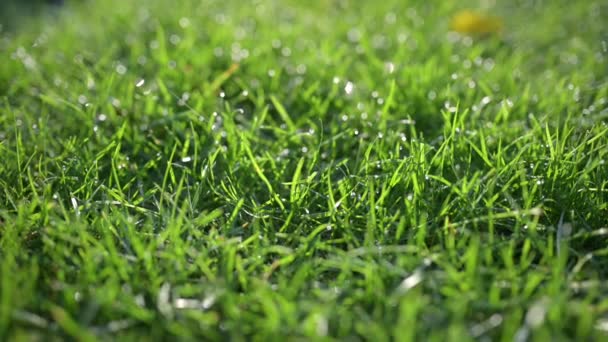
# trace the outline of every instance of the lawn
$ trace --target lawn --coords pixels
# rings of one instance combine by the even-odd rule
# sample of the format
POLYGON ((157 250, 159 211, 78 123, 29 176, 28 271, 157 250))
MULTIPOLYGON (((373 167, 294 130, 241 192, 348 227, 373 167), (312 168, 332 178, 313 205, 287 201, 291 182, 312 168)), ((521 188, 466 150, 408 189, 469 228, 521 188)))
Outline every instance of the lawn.
POLYGON ((607 2, 599 0, 437 1, 274 0, 108 1, 67 1, 62 7, 31 3, 29 8, 6 5, 0 33, 0 340, 399 340, 586 341, 608 339, 608 49, 607 2), (469 36, 450 31, 450 17, 467 8, 489 13, 504 26, 500 32, 469 36))

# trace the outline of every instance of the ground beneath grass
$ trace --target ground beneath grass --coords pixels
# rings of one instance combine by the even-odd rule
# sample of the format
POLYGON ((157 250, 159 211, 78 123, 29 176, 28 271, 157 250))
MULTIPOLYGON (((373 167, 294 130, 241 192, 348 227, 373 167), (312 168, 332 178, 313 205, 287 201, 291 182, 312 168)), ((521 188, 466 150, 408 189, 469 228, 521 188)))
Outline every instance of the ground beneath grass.
MULTIPOLYGON (((150 340, 332 340, 600 340, 608 337, 608 30, 603 20, 608 13, 605 1, 404 1, 158 1, 108 1, 68 1, 62 8, 37 4, 27 17, 5 17, 0 36, 0 339, 150 340), (449 31, 450 17, 465 7, 481 10, 502 18, 504 31, 484 37, 467 37, 449 31)), ((26 13, 17 4, 10 13, 26 13)))

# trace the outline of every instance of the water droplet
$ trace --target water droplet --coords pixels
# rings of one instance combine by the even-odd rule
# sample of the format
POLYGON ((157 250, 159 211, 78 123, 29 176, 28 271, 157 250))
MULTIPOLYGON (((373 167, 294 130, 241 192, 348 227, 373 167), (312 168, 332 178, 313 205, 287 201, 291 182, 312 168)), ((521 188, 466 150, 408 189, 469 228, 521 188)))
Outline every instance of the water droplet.
POLYGON ((187 18, 185 17, 183 17, 179 19, 179 23, 180 27, 185 28, 189 26, 190 24, 190 20, 187 18))
POLYGON ((347 95, 351 95, 353 92, 354 88, 354 84, 352 82, 348 81, 345 85, 344 90, 345 91, 347 95))
POLYGON ((119 63, 116 67, 116 72, 121 75, 123 75, 127 72, 127 68, 123 65, 119 63))
POLYGON ((361 32, 357 29, 356 28, 352 28, 348 31, 347 36, 349 41, 354 43, 359 41, 361 37, 361 32))
POLYGON ((395 71, 395 67, 394 63, 390 62, 386 62, 385 65, 385 69, 387 73, 391 74, 395 71))
POLYGON ((178 35, 174 34, 172 34, 169 39, 170 43, 174 45, 178 45, 181 41, 181 39, 178 35))
POLYGON ((215 296, 211 295, 210 295, 203 300, 202 304, 202 308, 206 310, 210 308, 215 302, 215 296))
POLYGON ((145 80, 142 78, 143 79, 139 79, 136 83, 135 86, 139 88, 140 87, 144 85, 145 84, 145 80))

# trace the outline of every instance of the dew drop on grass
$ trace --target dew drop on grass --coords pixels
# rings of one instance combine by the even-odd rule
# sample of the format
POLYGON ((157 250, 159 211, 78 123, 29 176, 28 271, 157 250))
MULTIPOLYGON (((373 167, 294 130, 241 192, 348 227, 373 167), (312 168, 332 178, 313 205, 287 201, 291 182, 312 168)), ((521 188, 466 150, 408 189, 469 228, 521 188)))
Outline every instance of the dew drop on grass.
POLYGON ((190 21, 187 17, 183 17, 179 19, 179 23, 180 27, 185 28, 189 26, 190 26, 190 21))
POLYGON ((211 295, 205 298, 202 303, 202 308, 206 310, 212 307, 215 302, 215 296, 211 295))
POLYGON ((483 66, 486 71, 490 71, 494 68, 495 64, 494 60, 492 59, 486 59, 483 64, 483 66))
POLYGON ((447 101, 444 103, 444 107, 448 112, 453 113, 457 111, 457 107, 452 105, 449 101, 447 101))
POLYGON ((122 64, 119 63, 116 67, 115 69, 118 74, 123 75, 127 72, 127 67, 122 64))
POLYGON ((72 197, 71 199, 71 203, 74 210, 76 214, 76 216, 80 216, 80 212, 79 210, 78 203, 75 197, 72 197))
POLYGON ((349 41, 354 43, 359 41, 361 37, 361 32, 356 28, 352 28, 348 31, 347 36, 349 41))
POLYGON ((136 83, 135 86, 139 88, 140 87, 144 85, 145 84, 145 80, 143 78, 139 79, 136 83))
POLYGON ((354 88, 355 88, 353 83, 349 81, 345 84, 344 90, 347 95, 351 95, 353 92, 354 88))
POLYGON ((181 41, 181 39, 178 35, 174 34, 172 34, 169 39, 170 43, 174 45, 178 45, 181 41))

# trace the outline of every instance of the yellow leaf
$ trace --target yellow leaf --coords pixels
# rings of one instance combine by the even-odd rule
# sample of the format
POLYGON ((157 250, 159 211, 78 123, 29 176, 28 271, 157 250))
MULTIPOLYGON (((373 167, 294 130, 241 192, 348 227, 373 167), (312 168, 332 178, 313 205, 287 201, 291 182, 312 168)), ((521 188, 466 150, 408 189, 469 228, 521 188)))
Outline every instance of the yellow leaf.
POLYGON ((501 18, 469 10, 463 10, 454 15, 450 23, 450 27, 452 30, 462 34, 473 35, 483 35, 500 34, 503 29, 503 22, 501 18))

